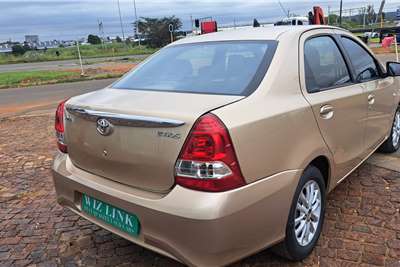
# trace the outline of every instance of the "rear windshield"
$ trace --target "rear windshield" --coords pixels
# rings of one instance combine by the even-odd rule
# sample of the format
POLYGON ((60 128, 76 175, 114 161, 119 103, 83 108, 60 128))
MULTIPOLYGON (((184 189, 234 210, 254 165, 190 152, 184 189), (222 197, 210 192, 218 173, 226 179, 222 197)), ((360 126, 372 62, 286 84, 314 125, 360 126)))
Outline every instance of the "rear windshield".
POLYGON ((276 41, 225 41, 221 42, 210 42, 178 45, 165 48, 135 69, 113 85, 113 88, 122 89, 181 92, 212 94, 235 95, 249 95, 258 87, 268 68, 276 48, 276 41))

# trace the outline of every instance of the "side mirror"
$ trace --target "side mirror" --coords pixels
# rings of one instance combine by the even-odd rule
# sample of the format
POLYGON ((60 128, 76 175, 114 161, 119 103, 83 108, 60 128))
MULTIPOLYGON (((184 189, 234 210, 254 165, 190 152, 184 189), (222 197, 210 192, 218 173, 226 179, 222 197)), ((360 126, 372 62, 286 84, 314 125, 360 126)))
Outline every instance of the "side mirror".
POLYGON ((400 63, 396 62, 387 62, 386 65, 387 75, 395 77, 396 76, 400 76, 400 63))

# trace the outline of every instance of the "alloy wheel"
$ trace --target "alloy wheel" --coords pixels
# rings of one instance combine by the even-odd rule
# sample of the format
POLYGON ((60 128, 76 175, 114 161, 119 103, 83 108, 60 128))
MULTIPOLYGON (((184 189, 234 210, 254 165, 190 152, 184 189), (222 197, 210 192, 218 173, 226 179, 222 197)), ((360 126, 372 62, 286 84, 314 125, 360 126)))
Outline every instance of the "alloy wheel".
POLYGON ((400 139, 400 111, 397 111, 395 115, 395 117, 392 130, 392 138, 393 146, 396 147, 398 146, 400 139))
MULTIPOLYGON (((313 180, 309 180, 303 187, 300 193, 298 198, 295 212, 294 227, 295 234, 297 242, 301 246, 306 246, 310 244, 317 232, 321 217, 321 205, 322 201, 320 188, 317 182, 313 180)), ((399 114, 399 122, 400 120, 400 112, 399 114)))

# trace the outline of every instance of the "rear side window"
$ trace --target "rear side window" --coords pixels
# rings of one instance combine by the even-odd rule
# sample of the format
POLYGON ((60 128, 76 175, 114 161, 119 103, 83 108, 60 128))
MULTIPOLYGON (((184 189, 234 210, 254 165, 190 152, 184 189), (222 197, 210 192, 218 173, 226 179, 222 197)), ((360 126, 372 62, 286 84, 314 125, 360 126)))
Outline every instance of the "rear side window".
POLYGON ((314 37, 306 41, 304 46, 305 66, 305 78, 307 91, 311 93, 343 85, 347 83, 351 80, 347 66, 341 53, 335 41, 330 36, 320 36, 318 37, 314 37))
POLYGON ((272 59, 277 43, 276 41, 225 41, 221 42, 213 42, 176 45, 163 49, 157 54, 112 86, 118 89, 163 91, 197 93, 232 95, 248 95, 256 89, 264 76, 272 59))
POLYGON ((342 37, 343 46, 346 50, 348 54, 353 66, 355 70, 355 77, 358 82, 364 82, 370 80, 375 79, 379 77, 379 73, 375 61, 371 55, 359 44, 351 39, 346 37, 342 37))

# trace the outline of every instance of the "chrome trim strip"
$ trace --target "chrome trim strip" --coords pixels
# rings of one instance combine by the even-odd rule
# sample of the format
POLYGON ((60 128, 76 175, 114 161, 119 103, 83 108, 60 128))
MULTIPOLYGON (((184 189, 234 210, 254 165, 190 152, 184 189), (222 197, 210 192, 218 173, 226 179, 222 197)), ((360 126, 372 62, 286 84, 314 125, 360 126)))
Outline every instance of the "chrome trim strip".
POLYGON ((73 115, 87 120, 96 122, 100 118, 104 118, 114 125, 119 126, 135 127, 152 128, 169 128, 183 126, 185 122, 177 120, 170 119, 166 119, 154 117, 133 115, 121 114, 105 112, 92 110, 70 106, 67 106, 66 109, 69 113, 73 115))

